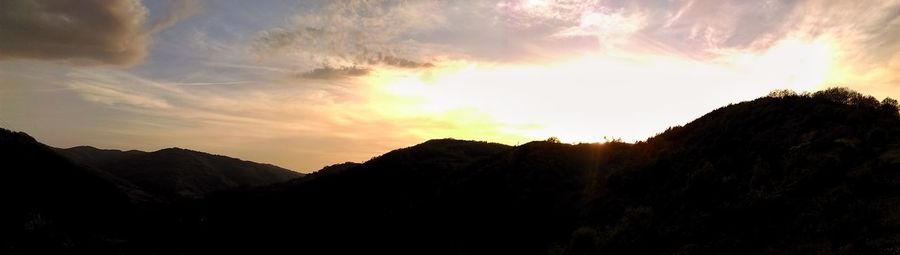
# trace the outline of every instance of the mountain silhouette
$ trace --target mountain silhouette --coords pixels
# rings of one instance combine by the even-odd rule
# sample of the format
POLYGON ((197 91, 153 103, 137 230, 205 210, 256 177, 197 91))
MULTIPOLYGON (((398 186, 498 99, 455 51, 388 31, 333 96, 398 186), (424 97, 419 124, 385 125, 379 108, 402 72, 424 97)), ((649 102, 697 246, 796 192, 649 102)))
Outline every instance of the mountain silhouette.
POLYGON ((119 189, 116 184, 99 173, 80 167, 54 152, 52 148, 39 143, 33 138, 24 133, 0 129, 0 161, 3 165, 0 175, 0 200, 3 204, 3 208, 0 212, 0 250, 6 254, 54 254, 77 253, 108 253, 118 248, 121 239, 127 236, 129 225, 135 212, 128 195, 119 189))
POLYGON ((128 240, 144 234, 138 233, 157 219, 156 215, 168 202, 199 197, 214 191, 245 186, 260 186, 289 180, 303 175, 274 165, 256 163, 223 156, 175 148, 153 152, 106 150, 85 146, 62 149, 53 148, 40 143, 25 133, 0 129, 0 157, 4 165, 0 175, 0 195, 4 204, 0 219, 0 249, 11 254, 61 254, 65 253, 116 254, 131 250, 128 240))
MULTIPOLYGON (((645 141, 630 143, 565 144, 552 139, 513 146, 484 142, 439 139, 386 153, 365 162, 337 164, 298 178, 270 185, 227 188, 203 196, 191 193, 183 199, 154 208, 129 209, 128 199, 111 179, 92 169, 143 169, 140 164, 216 165, 192 152, 176 149, 122 156, 130 152, 95 152, 70 157, 83 165, 74 165, 23 134, 7 132, 2 145, 8 161, 26 164, 17 173, 32 170, 37 174, 8 176, 23 181, 7 191, 35 189, 30 182, 50 190, 23 200, 43 203, 94 204, 106 214, 93 223, 113 228, 96 230, 90 235, 71 234, 101 253, 110 249, 123 254, 297 253, 308 254, 805 254, 895 254, 900 248, 900 117, 896 100, 879 100, 840 88, 806 94, 778 91, 766 97, 722 107, 683 126, 673 127, 645 141), (38 169, 61 169, 80 174, 65 183, 43 184, 58 173, 38 169), (132 157, 148 158, 138 163, 101 163, 126 161, 132 157), (139 217, 115 219, 137 209, 139 217), (83 185, 84 189, 62 195, 74 185, 83 185), (24 153, 48 159, 27 161, 24 153), (53 162, 62 167, 44 167, 53 162)), ((15 230, 12 236, 27 236, 27 230, 15 230)), ((4 247, 15 247, 22 242, 4 242, 4 247)), ((33 211, 26 202, 14 206, 33 211)), ((143 177, 153 185, 161 180, 143 177)), ((45 242, 60 241, 44 237, 45 242)))
POLYGON ((217 194, 180 209, 186 223, 180 227, 181 238, 191 237, 193 249, 274 253, 284 250, 316 254, 386 253, 401 254, 890 254, 900 248, 900 213, 900 120, 895 102, 886 99, 884 103, 848 90, 834 89, 806 95, 778 94, 720 108, 684 126, 672 128, 643 142, 570 145, 547 140, 514 147, 478 142, 439 139, 392 152, 335 173, 312 174, 277 188, 238 190, 217 194))
POLYGON ((104 171, 120 179, 128 181, 141 189, 163 200, 187 199, 198 198, 215 191, 244 186, 259 186, 283 182, 303 175, 299 173, 269 164, 262 164, 213 154, 177 148, 172 148, 151 152, 136 151, 106 150, 85 146, 80 146, 66 149, 56 149, 61 154, 79 164, 104 171))

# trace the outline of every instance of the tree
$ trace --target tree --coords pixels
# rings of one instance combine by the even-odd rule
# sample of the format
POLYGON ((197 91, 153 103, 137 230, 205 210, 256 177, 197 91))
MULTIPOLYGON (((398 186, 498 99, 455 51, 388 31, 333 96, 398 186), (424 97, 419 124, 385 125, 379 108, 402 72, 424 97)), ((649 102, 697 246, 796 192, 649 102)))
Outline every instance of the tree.
POLYGON ((795 92, 791 90, 787 89, 782 89, 778 90, 774 90, 770 92, 767 96, 768 97, 777 98, 781 98, 798 96, 799 95, 795 92))
POLYGON ((885 110, 885 111, 889 111, 897 113, 900 109, 900 105, 898 105, 898 101, 892 98, 887 97, 882 100, 881 104, 881 108, 885 110))

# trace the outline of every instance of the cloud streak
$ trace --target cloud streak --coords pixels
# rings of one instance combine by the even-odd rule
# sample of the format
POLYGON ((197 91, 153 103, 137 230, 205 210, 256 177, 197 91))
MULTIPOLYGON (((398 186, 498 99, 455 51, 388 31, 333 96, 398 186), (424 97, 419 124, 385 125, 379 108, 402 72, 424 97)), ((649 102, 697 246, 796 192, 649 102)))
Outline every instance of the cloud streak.
POLYGON ((115 85, 78 82, 72 82, 69 87, 87 101, 109 105, 124 105, 134 107, 156 109, 167 109, 172 107, 166 100, 150 95, 141 94, 133 91, 129 91, 115 85))
POLYGON ((306 69, 314 69, 307 73, 317 77, 327 73, 344 73, 351 76, 378 65, 405 68, 422 68, 432 66, 422 52, 423 48, 410 41, 401 41, 409 32, 425 30, 439 22, 432 14, 439 5, 420 1, 331 1, 319 11, 295 16, 289 24, 260 32, 256 37, 253 49, 264 58, 279 55, 287 55, 300 60, 297 64, 306 69), (315 68, 320 66, 335 67, 337 68, 315 68))
POLYGON ((201 9, 202 3, 198 0, 174 0, 168 2, 168 11, 162 17, 157 20, 147 28, 145 33, 150 34, 156 33, 175 24, 180 21, 193 15, 201 9))

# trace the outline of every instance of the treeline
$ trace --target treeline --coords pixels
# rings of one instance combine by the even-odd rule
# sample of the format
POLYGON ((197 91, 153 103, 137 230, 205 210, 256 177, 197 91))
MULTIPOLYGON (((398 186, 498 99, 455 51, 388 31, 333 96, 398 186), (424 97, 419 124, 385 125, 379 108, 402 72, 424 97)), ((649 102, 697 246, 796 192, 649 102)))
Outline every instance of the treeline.
POLYGON ((880 101, 873 96, 865 95, 851 89, 842 87, 835 87, 815 92, 806 92, 798 93, 790 89, 775 90, 769 93, 766 97, 775 98, 795 98, 799 97, 823 100, 854 106, 866 107, 876 109, 882 109, 886 111, 892 111, 896 112, 900 111, 900 105, 897 100, 887 97, 880 101))

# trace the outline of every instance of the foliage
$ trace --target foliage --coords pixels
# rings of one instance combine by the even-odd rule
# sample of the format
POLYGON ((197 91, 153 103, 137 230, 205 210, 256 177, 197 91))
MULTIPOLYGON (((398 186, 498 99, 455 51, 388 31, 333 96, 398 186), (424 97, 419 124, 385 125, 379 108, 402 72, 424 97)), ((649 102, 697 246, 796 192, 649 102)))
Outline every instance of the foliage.
POLYGON ((766 97, 773 98, 783 98, 798 97, 818 99, 838 103, 855 106, 873 108, 879 108, 889 112, 891 111, 898 112, 898 104, 897 100, 890 98, 885 98, 880 102, 874 96, 867 96, 848 88, 838 87, 834 87, 812 93, 807 93, 799 94, 791 90, 785 89, 779 90, 775 90, 769 93, 766 97))

